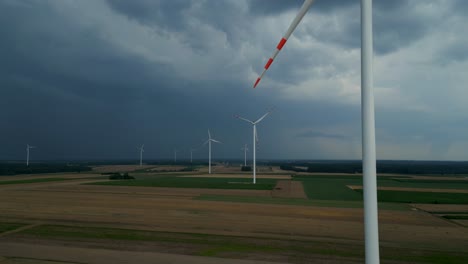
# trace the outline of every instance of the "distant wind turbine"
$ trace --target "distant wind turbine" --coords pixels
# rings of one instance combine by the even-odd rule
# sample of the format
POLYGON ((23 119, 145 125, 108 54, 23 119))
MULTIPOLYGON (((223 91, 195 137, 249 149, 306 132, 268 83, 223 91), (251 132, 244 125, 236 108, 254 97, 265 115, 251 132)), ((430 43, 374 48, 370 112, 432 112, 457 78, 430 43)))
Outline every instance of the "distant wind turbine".
POLYGON ((140 150, 140 166, 142 166, 142 158, 144 150, 144 143, 140 148, 136 148, 140 150))
POLYGON ((177 149, 174 149, 174 163, 178 162, 177 161, 177 151, 178 153, 177 149))
POLYGON ((248 146, 246 143, 243 148, 240 149, 244 151, 244 166, 247 166, 246 159, 248 150, 248 146))
POLYGON ((209 174, 211 174, 211 142, 220 143, 222 142, 216 140, 212 138, 211 139, 211 134, 209 129, 208 131, 208 140, 203 144, 207 144, 208 142, 209 148, 209 174))
POLYGON ((193 151, 197 150, 193 148, 191 148, 190 151, 190 163, 194 162, 193 161, 193 151))
POLYGON ((36 148, 35 146, 31 146, 28 144, 27 143, 26 153, 27 151, 26 164, 28 166, 29 166, 30 150, 30 149, 35 148, 36 148))
POLYGON ((270 114, 270 112, 268 112, 255 121, 252 121, 244 118, 237 115, 234 117, 240 119, 249 123, 253 125, 253 183, 256 184, 256 142, 258 141, 258 137, 256 127, 257 124, 263 120, 266 116, 270 114))
MULTIPOLYGON (((373 43, 372 0, 361 0, 361 103, 362 137, 363 179, 364 205, 365 245, 365 262, 368 264, 376 264, 380 263, 379 245, 378 218, 377 189, 376 168, 375 124, 374 107, 373 68, 373 43)), ((314 1, 315 0, 305 0, 298 13, 290 25, 286 33, 277 45, 276 49, 265 65, 264 70, 254 83, 254 88, 258 85, 261 79, 287 41, 314 1)))

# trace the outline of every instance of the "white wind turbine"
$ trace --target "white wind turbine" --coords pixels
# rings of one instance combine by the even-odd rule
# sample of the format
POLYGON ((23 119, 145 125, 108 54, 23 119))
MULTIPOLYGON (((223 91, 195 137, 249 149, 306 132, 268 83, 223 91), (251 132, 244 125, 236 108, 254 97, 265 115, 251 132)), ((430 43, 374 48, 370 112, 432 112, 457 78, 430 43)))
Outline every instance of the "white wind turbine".
POLYGON ((28 166, 29 166, 30 150, 30 149, 35 148, 36 148, 35 146, 31 146, 28 144, 27 143, 26 153, 27 151, 26 164, 28 166))
POLYGON ((140 166, 142 166, 142 160, 144 149, 144 144, 142 145, 140 146, 142 147, 136 148, 140 150, 140 166))
POLYGON ((256 125, 263 120, 266 116, 270 114, 270 112, 268 112, 255 121, 252 121, 244 118, 237 115, 235 117, 242 120, 247 122, 253 125, 253 183, 256 184, 256 142, 258 141, 258 137, 256 129, 256 125))
POLYGON ((208 131, 208 139, 204 144, 204 145, 208 143, 209 147, 209 174, 211 174, 211 142, 220 143, 221 143, 221 142, 212 138, 211 139, 211 134, 209 129, 208 131))
POLYGON ((193 151, 197 150, 193 148, 191 148, 190 151, 190 163, 193 163, 193 151))
POLYGON ((174 163, 178 162, 177 161, 177 151, 178 153, 177 149, 174 149, 174 163))
MULTIPOLYGON (((365 236, 365 259, 367 264, 376 264, 380 263, 379 250, 378 219, 377 188, 376 169, 375 124, 374 109, 373 74, 373 42, 372 19, 372 0, 361 0, 361 105, 362 127, 363 178, 364 196, 364 214, 365 236)), ((276 50, 264 66, 264 70, 255 82, 254 87, 255 88, 277 55, 293 32, 304 16, 314 0, 305 0, 302 6, 285 34, 278 44, 276 50)))
POLYGON ((246 160, 248 149, 249 151, 248 146, 246 143, 243 148, 240 149, 244 151, 244 166, 247 166, 246 160))

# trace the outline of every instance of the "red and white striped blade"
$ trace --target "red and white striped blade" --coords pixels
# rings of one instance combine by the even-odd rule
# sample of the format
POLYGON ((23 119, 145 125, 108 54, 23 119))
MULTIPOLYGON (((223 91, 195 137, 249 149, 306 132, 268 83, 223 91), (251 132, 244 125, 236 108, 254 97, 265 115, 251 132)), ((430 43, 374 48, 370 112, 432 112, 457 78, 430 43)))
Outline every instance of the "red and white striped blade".
POLYGON ((254 89, 258 85, 260 81, 272 63, 291 35, 304 16, 314 0, 305 0, 303 4, 295 18, 288 29, 286 33, 283 37, 279 42, 273 54, 269 59, 265 65, 264 67, 264 71, 262 73, 257 79, 253 87, 254 89))

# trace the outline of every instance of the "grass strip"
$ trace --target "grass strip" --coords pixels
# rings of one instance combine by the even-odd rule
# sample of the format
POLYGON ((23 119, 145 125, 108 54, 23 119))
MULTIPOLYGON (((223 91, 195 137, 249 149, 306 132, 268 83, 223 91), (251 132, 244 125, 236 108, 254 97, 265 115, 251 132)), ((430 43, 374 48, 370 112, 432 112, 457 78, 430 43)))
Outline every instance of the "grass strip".
POLYGON ((272 190, 276 184, 277 179, 257 179, 257 184, 252 184, 251 179, 239 178, 231 178, 185 177, 170 176, 168 177, 162 177, 146 179, 141 179, 121 181, 87 183, 88 184, 99 185, 122 186, 160 187, 183 188, 199 188, 222 189, 232 189, 255 190, 272 190))
POLYGON ((443 215, 442 217, 446 219, 455 220, 468 220, 468 215, 443 215))
POLYGON ((16 223, 4 222, 0 222, 0 234, 9 231, 14 230, 21 227, 25 226, 27 224, 21 223, 16 223))
MULTIPOLYGON (((415 203, 438 204, 468 204, 468 195, 464 193, 452 193, 418 192, 404 191, 382 190, 378 190, 378 198, 379 202, 407 203, 415 203)), ((362 193, 362 190, 356 190, 354 191, 362 193)))

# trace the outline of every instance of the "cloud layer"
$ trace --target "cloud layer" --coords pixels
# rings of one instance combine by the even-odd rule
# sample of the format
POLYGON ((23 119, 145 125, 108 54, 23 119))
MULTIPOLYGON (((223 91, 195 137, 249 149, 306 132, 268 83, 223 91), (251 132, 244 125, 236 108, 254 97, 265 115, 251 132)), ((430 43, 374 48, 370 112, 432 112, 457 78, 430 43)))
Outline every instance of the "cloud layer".
MULTIPOLYGON (((38 146, 33 155, 38 159, 109 159, 138 157, 137 146, 145 143, 147 158, 171 158, 174 148, 180 149, 179 155, 189 157, 189 148, 201 145, 209 128, 223 144, 214 149, 215 158, 241 158, 243 143, 251 143, 251 127, 231 117, 235 113, 254 120, 272 105, 276 111, 259 125, 260 147, 259 157, 267 159, 279 158, 304 159, 357 159, 361 158, 360 139, 360 1, 316 1, 270 69, 258 89, 252 90, 251 86, 303 1, 239 0, 199 0, 149 1, 100 0, 92 1, 64 0, 2 0, 0 4, 0 62, 2 95, 0 99, 0 116, 3 121, 0 154, 0 159, 22 159, 26 143, 38 146)), ((374 0, 375 77, 377 149, 379 159, 422 159, 467 160, 468 127, 467 102, 468 38, 464 32, 467 21, 468 2, 453 0, 374 0)), ((207 149, 199 149, 196 156, 204 159, 207 149)))

